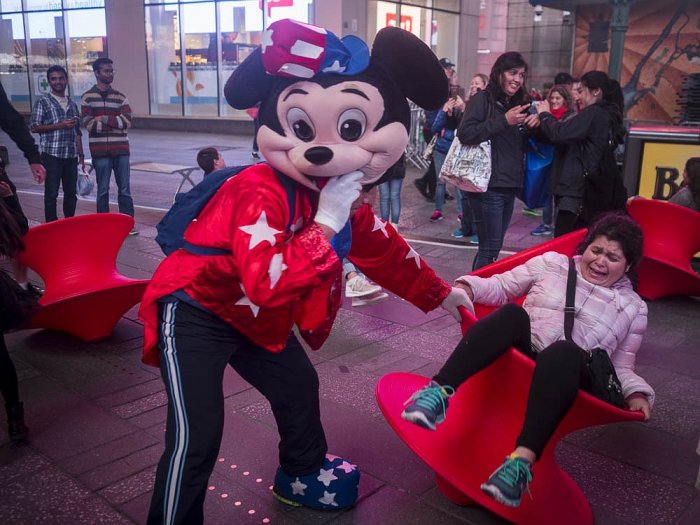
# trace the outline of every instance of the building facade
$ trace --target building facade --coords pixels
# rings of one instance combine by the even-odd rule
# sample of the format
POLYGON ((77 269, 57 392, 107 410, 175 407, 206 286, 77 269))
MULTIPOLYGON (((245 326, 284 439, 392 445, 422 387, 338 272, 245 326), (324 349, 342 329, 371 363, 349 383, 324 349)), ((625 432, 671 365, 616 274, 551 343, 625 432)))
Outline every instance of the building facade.
POLYGON ((380 28, 397 25, 415 34, 430 46, 439 57, 448 57, 457 64, 462 85, 476 71, 479 19, 485 2, 478 0, 408 0, 394 1, 318 0, 0 0, 0 79, 12 103, 23 113, 30 112, 34 101, 49 90, 45 72, 52 65, 59 64, 69 71, 69 93, 75 100, 95 83, 90 63, 107 55, 115 64, 115 88, 127 94, 135 115, 157 121, 179 117, 210 121, 219 119, 250 120, 244 111, 232 110, 222 96, 223 86, 233 70, 259 44, 262 32, 275 20, 291 18, 325 27, 341 36, 354 34, 370 42, 380 28))

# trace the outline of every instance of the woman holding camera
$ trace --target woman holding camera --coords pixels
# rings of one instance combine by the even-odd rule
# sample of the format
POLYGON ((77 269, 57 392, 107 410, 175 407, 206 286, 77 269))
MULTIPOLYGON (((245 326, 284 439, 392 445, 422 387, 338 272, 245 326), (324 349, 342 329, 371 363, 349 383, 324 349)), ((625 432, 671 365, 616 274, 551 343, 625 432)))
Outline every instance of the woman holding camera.
MULTIPOLYGON (((554 236, 559 236, 586 226, 594 218, 595 212, 584 208, 585 175, 600 172, 604 155, 610 153, 623 139, 625 133, 622 121, 623 97, 619 83, 601 71, 590 71, 581 77, 581 96, 580 100, 583 110, 570 119, 557 120, 552 114, 550 104, 546 101, 536 105, 541 124, 541 132, 556 146, 552 169, 552 190, 556 212, 554 236)), ((612 173, 609 184, 613 184, 612 173)), ((624 203, 626 195, 619 202, 624 203)))
POLYGON ((529 129, 537 127, 540 123, 537 115, 528 114, 529 105, 526 100, 525 82, 528 66, 519 52, 506 52, 497 59, 491 71, 488 84, 484 90, 476 93, 470 100, 457 131, 457 136, 462 144, 473 145, 489 140, 491 144, 491 175, 487 191, 482 193, 469 192, 468 196, 479 241, 479 248, 473 264, 473 270, 496 261, 503 244, 504 237, 512 216, 515 198, 519 193, 524 179, 524 156, 529 129))

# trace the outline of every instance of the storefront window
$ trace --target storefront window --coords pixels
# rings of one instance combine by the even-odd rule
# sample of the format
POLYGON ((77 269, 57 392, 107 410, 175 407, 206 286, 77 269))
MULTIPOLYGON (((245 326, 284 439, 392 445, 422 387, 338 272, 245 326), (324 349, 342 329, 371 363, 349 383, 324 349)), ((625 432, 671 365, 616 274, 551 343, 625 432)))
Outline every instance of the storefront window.
POLYGON ((53 10, 62 9, 61 0, 25 0, 25 10, 29 11, 44 10, 53 10))
POLYGON ((30 92, 33 99, 50 91, 46 74, 49 67, 53 65, 60 65, 65 67, 66 61, 66 52, 63 25, 63 15, 61 11, 45 11, 41 12, 31 12, 27 14, 27 22, 29 30, 29 43, 28 47, 30 92))
POLYGON ((458 17, 453 14, 437 11, 433 11, 433 31, 430 41, 432 48, 438 57, 447 57, 455 63, 457 63, 458 38, 459 26, 458 17))
POLYGON ((209 62, 209 53, 212 42, 216 47, 216 18, 214 1, 205 3, 182 4, 182 14, 185 48, 185 81, 180 89, 184 96, 184 109, 185 115, 201 115, 216 116, 218 112, 218 95, 219 91, 216 61, 209 62))
POLYGON ((92 64, 97 58, 107 57, 106 26, 104 9, 65 10, 66 32, 68 36, 67 43, 67 69, 69 73, 69 91, 72 98, 77 102, 83 93, 92 87, 95 82, 92 64))
POLYGON ((150 113, 156 115, 183 115, 228 116, 249 119, 244 111, 230 108, 223 97, 223 87, 237 66, 260 45, 262 31, 275 20, 291 18, 304 22, 311 22, 312 0, 231 0, 221 1, 185 0, 178 2, 145 0, 149 81, 150 113), (182 62, 181 41, 184 48, 184 63, 182 62))
MULTIPOLYGON (((219 13, 219 26, 221 37, 221 57, 219 71, 220 93, 234 70, 248 55, 260 45, 261 36, 263 28, 263 12, 259 7, 258 0, 220 1, 218 5, 219 13)), ((232 109, 223 97, 220 97, 220 114, 224 116, 234 116, 246 119, 244 111, 232 109)))
POLYGON ((368 4, 368 34, 372 37, 381 29, 388 26, 397 26, 413 33, 431 47, 438 57, 447 57, 456 62, 458 58, 459 14, 460 5, 459 0, 408 0, 393 2, 376 1, 370 0, 368 4))
POLYGON ((21 0, 0 0, 0 13, 8 13, 13 12, 22 11, 21 0))
MULTIPOLYGON (((9 99, 16 108, 21 111, 29 111, 30 103, 27 70, 27 60, 23 16, 18 13, 0 15, 0 76, 3 87, 9 99)), ((8 3, 4 1, 3 8, 8 3)))
POLYGON ((20 111, 29 112, 35 99, 50 90, 46 76, 48 68, 53 65, 59 65, 67 69, 69 76, 68 90, 73 99, 78 100, 84 91, 94 84, 91 63, 97 58, 107 55, 104 0, 26 0, 22 13, 22 2, 18 0, 0 0, 0 73, 3 85, 13 105, 20 111))
POLYGON ((179 19, 177 6, 160 5, 145 8, 147 57, 148 63, 150 113, 156 115, 182 115, 182 86, 179 19))
POLYGON ((104 0, 64 0, 64 6, 66 9, 75 8, 91 8, 104 7, 104 0))

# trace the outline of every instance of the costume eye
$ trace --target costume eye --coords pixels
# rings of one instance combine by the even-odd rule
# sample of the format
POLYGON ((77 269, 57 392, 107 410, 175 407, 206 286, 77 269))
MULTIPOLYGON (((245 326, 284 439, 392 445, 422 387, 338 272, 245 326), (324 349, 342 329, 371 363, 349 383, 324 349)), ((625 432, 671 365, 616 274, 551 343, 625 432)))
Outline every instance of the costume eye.
POLYGON ((351 142, 356 141, 363 135, 367 123, 365 114, 360 109, 349 109, 342 113, 338 121, 338 132, 343 140, 351 142))
POLYGON ((287 114, 287 121, 289 126, 297 137, 304 142, 311 142, 315 137, 315 131, 310 118, 304 110, 295 107, 290 109, 287 114))

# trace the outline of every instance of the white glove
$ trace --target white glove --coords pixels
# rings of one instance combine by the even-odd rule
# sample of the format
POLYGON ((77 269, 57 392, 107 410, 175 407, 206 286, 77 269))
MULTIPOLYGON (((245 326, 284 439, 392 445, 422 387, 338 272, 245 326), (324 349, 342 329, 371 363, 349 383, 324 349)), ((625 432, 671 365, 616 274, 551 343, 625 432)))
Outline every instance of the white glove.
POLYGON ((348 220, 352 203, 359 197, 361 190, 361 185, 359 181, 363 177, 363 173, 359 171, 355 171, 336 177, 331 178, 322 189, 320 193, 318 208, 315 218, 316 222, 327 226, 337 233, 341 230, 348 220))
POLYGON ((452 287, 451 291, 441 304, 441 307, 447 311, 460 323, 462 319, 458 309, 459 306, 464 306, 473 314, 475 313, 472 301, 467 293, 464 289, 456 287, 452 287))

